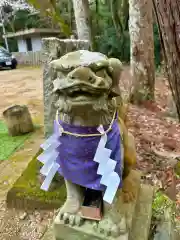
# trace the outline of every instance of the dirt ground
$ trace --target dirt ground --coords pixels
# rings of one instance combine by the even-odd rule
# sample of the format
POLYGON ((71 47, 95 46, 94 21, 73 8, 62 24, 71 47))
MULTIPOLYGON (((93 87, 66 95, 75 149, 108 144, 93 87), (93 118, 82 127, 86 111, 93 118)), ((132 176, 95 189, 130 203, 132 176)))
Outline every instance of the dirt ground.
POLYGON ((0 119, 2 118, 2 114, 5 109, 14 104, 23 104, 27 105, 33 117, 39 116, 39 115, 43 116, 43 86, 42 73, 43 73, 42 69, 38 68, 20 68, 22 69, 10 70, 0 70, 0 86, 1 84, 0 91, 0 119))

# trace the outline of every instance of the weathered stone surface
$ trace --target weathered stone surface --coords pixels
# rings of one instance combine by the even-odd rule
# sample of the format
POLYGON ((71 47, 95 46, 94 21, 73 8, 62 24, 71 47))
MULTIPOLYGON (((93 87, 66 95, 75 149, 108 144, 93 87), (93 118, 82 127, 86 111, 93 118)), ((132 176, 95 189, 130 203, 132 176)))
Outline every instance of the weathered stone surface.
POLYGON ((96 240, 128 240, 128 233, 127 233, 116 238, 108 237, 110 236, 104 236, 103 234, 95 232, 94 229, 93 225, 91 221, 86 221, 85 224, 81 227, 72 227, 68 225, 64 225, 64 223, 60 220, 59 219, 59 215, 58 215, 55 220, 54 225, 54 235, 56 240, 93 240, 91 239, 96 240))
POLYGON ((174 216, 174 206, 172 203, 168 208, 164 210, 163 216, 161 222, 157 227, 155 237, 154 235, 154 240, 176 240, 176 235, 177 237, 175 226, 174 219, 173 214, 174 216))
POLYGON ((32 120, 28 107, 25 105, 18 105, 16 104, 6 109, 3 113, 4 118, 7 126, 8 127, 8 131, 10 136, 16 136, 23 135, 27 133, 31 132, 35 129, 34 128, 32 120))
MULTIPOLYGON (((135 213, 132 206, 129 207, 133 210, 129 209, 128 213, 130 217, 130 219, 133 218, 133 222, 129 226, 129 233, 122 235, 117 238, 113 238, 105 236, 102 234, 97 234, 94 230, 94 226, 91 221, 86 221, 84 225, 80 227, 73 227, 69 225, 65 225, 60 219, 59 221, 59 216, 56 217, 53 225, 47 232, 43 238, 43 240, 55 240, 53 239, 60 240, 97 240, 134 240, 148 240, 149 231, 151 220, 152 205, 153 195, 153 187, 146 185, 141 185, 138 198, 135 209, 135 213), (54 233, 53 231, 54 228, 54 233)), ((127 204, 126 207, 127 210, 127 204)), ((124 208, 124 206, 121 207, 124 208)))
POLYGON ((44 123, 45 137, 49 136, 52 132, 54 117, 55 119, 55 114, 56 110, 54 104, 54 100, 51 94, 52 92, 53 87, 52 83, 52 79, 54 79, 54 74, 57 74, 50 68, 49 63, 53 60, 58 59, 66 53, 77 50, 84 49, 89 49, 89 43, 87 40, 65 39, 60 39, 56 38, 52 37, 54 38, 44 38, 43 41, 43 53, 44 51, 46 61, 44 67, 43 79, 44 97, 44 123))
MULTIPOLYGON (((135 210, 137 203, 137 199, 135 199, 135 201, 131 203, 127 204, 128 203, 122 203, 121 210, 120 212, 125 216, 126 216, 127 224, 127 228, 128 226, 127 232, 115 238, 108 236, 100 232, 96 231, 96 226, 95 228, 94 222, 86 220, 84 224, 80 227, 75 226, 65 225, 63 221, 60 220, 60 218, 59 213, 57 216, 54 221, 54 233, 56 240, 71 240, 73 235, 73 240, 80 240, 78 239, 85 240, 92 240, 90 239, 97 240, 102 240, 100 239, 107 240, 128 240, 128 233, 132 227, 133 218, 135 211, 135 210)), ((139 194, 140 182, 140 178, 141 174, 137 170, 136 174, 137 184, 136 183, 137 191, 139 194)), ((104 218, 106 217, 105 215, 104 218)))
POLYGON ((152 205, 154 190, 153 192, 153 187, 152 187, 148 185, 141 185, 141 186, 135 212, 133 221, 133 225, 130 236, 130 240, 148 240, 149 233, 151 221, 152 211, 152 205))
POLYGON ((45 234, 42 239, 43 240, 55 240, 53 233, 53 227, 51 226, 45 234))
MULTIPOLYGON (((63 203, 66 197, 66 189, 64 185, 64 178, 60 181, 54 181, 49 191, 46 192, 41 190, 40 187, 41 184, 38 177, 38 170, 41 166, 41 163, 37 160, 37 156, 43 151, 38 149, 35 153, 33 149, 34 146, 31 144, 26 151, 19 152, 16 158, 21 162, 23 161, 21 160, 30 156, 30 160, 28 160, 28 165, 23 173, 19 177, 13 185, 8 191, 6 199, 7 207, 9 208, 13 208, 27 210, 46 209, 50 210, 51 209, 58 209, 63 203), (32 151, 28 151, 29 149, 32 151)), ((35 138, 36 146, 42 142, 43 136, 43 132, 41 132, 41 136, 40 140, 37 132, 35 138)), ((11 166, 12 170, 13 169, 15 165, 11 166)), ((11 160, 13 160, 13 156, 12 158, 11 160)), ((7 179, 7 172, 6 177, 7 179)))

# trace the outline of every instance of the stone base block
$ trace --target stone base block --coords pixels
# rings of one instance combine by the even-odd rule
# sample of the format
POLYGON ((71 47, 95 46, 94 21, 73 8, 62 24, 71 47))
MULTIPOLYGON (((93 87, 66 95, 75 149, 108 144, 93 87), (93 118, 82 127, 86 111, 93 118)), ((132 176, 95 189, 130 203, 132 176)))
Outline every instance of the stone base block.
POLYGON ((103 233, 99 233, 96 228, 97 227, 96 222, 95 222, 91 220, 85 220, 84 224, 80 227, 76 226, 72 226, 68 224, 64 224, 64 221, 60 220, 60 215, 58 214, 54 221, 53 227, 54 229, 54 235, 56 240, 128 240, 132 228, 133 220, 135 214, 137 203, 137 199, 139 198, 140 186, 140 181, 141 173, 138 171, 133 171, 134 180, 136 183, 135 185, 137 189, 137 198, 132 202, 128 204, 121 201, 121 203, 119 206, 121 209, 121 213, 126 217, 127 223, 127 229, 125 230, 126 234, 121 234, 120 236, 115 238, 110 236, 107 236, 103 233))
POLYGON ((139 197, 138 196, 135 212, 133 218, 132 228, 130 234, 129 240, 148 240, 149 238, 149 234, 151 222, 152 212, 152 205, 154 193, 154 189, 153 187, 148 185, 142 184, 140 188, 139 197))
MULTIPOLYGON (((51 190, 46 192, 40 189, 41 184, 38 177, 41 164, 37 159, 37 157, 41 152, 43 150, 39 150, 34 156, 22 174, 16 181, 13 185, 9 190, 7 194, 6 202, 8 208, 13 208, 27 210, 34 210, 39 209, 43 210, 47 209, 49 210, 54 209, 58 209, 64 202, 66 198, 66 189, 63 178, 61 182, 54 182, 51 190)), ((23 155, 23 159, 27 158, 25 157, 27 156, 23 155)))
MULTIPOLYGON (((83 225, 79 227, 67 225, 61 220, 59 215, 55 218, 53 226, 53 234, 56 240, 148 240, 149 231, 150 227, 152 210, 153 192, 154 192, 153 187, 146 185, 141 184, 139 193, 136 203, 127 204, 130 206, 128 208, 126 204, 121 207, 127 209, 126 214, 129 224, 128 231, 129 232, 116 238, 106 236, 102 233, 95 232, 95 226, 94 221, 86 220, 83 225)), ((42 240, 47 240, 46 238, 42 240)))
POLYGON ((54 235, 56 240, 128 240, 128 234, 122 235, 120 237, 116 238, 112 238, 108 236, 106 238, 103 234, 95 232, 93 223, 90 221, 86 220, 82 227, 73 227, 69 225, 65 225, 63 221, 59 220, 59 214, 55 219, 53 227, 54 229, 54 235))

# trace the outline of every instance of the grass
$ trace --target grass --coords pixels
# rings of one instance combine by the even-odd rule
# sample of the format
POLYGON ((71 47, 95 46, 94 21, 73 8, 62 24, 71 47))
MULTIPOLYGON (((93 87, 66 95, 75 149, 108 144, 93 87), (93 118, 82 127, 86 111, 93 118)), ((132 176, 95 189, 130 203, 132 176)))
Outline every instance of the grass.
POLYGON ((15 151, 16 150, 23 145, 24 141, 30 136, 30 134, 26 134, 22 136, 18 136, 14 137, 8 135, 8 130, 6 126, 3 121, 0 121, 0 160, 7 160, 15 151))

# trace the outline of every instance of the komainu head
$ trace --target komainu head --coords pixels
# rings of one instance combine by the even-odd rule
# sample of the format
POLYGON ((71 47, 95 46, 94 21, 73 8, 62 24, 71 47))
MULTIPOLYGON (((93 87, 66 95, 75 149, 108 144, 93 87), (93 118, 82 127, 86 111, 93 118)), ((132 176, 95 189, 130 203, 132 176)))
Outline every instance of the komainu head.
POLYGON ((78 50, 80 51, 71 52, 61 57, 60 59, 52 61, 51 66, 56 72, 56 79, 53 80, 54 87, 53 92, 58 95, 58 100, 56 104, 59 110, 60 111, 66 113, 70 112, 78 108, 78 109, 83 111, 89 109, 96 111, 107 111, 109 103, 111 102, 113 97, 119 96, 120 94, 118 86, 120 75, 122 68, 121 62, 117 59, 109 59, 104 55, 97 52, 93 52, 85 50, 78 50))

